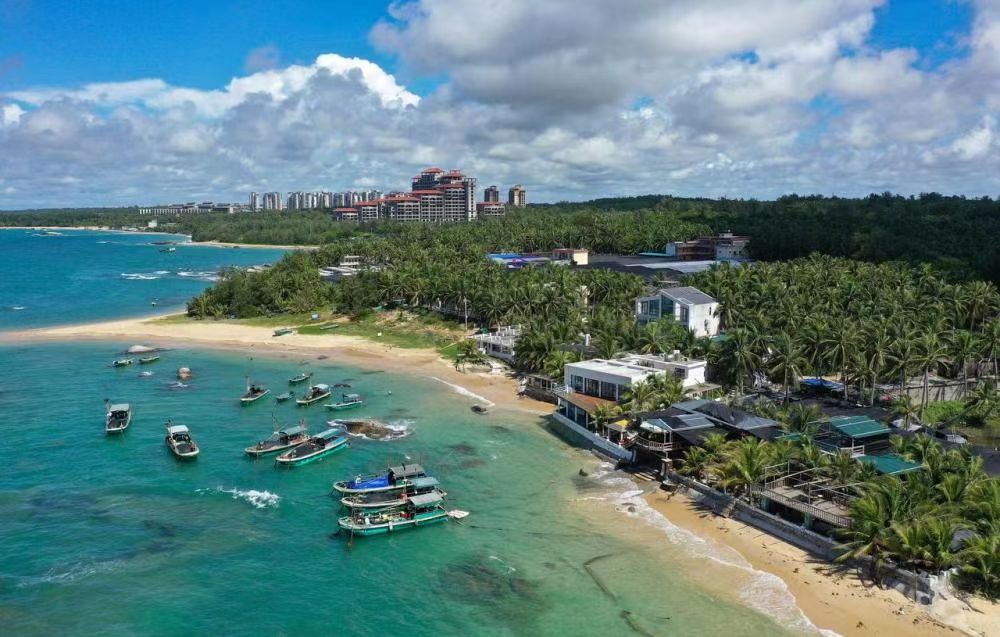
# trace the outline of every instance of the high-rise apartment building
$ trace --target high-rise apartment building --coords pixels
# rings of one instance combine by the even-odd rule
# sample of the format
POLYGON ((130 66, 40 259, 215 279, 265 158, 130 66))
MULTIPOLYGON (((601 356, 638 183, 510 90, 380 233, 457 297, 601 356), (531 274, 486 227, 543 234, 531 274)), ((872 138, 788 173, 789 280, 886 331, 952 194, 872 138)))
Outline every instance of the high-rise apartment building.
POLYGON ((283 210, 283 200, 280 192, 268 192, 263 194, 263 209, 266 211, 279 211, 283 210))
POLYGON ((255 192, 251 192, 249 196, 248 203, 249 210, 255 212, 261 210, 260 205, 261 205, 259 193, 255 192))
POLYGON ((519 184, 517 184, 510 188, 508 194, 508 206, 521 207, 526 206, 526 190, 519 184))
POLYGON ((491 185, 484 190, 484 203, 495 203, 500 201, 500 193, 499 188, 495 185, 491 185))

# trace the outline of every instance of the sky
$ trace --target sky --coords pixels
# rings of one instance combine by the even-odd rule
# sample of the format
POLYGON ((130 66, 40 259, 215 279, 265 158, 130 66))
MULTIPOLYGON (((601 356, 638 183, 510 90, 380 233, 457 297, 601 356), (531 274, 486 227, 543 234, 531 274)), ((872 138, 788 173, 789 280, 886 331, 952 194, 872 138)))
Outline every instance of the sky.
POLYGON ((523 183, 532 202, 655 193, 694 196, 768 199, 790 193, 859 196, 882 191, 1000 197, 1000 0, 576 0, 230 1, 0 0, 0 209, 245 200, 249 191, 407 189, 410 177, 427 165, 462 169, 485 185, 523 183))

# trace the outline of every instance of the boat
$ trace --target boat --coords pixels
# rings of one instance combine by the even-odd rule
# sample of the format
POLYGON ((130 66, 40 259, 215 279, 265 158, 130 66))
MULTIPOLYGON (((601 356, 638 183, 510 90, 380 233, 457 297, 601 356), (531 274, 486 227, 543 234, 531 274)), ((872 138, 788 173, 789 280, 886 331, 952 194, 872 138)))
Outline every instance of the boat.
POLYGON ((140 364, 148 364, 153 363, 159 361, 161 357, 158 355, 153 355, 151 356, 142 357, 138 360, 140 364))
POLYGON ((165 441, 168 447, 175 456, 180 459, 188 459, 196 457, 199 452, 199 448, 191 436, 187 425, 174 425, 168 420, 167 427, 167 434, 165 441))
POLYGON ((258 385, 249 383, 248 381, 245 393, 241 396, 240 400, 242 405, 250 404, 262 398, 270 393, 270 390, 258 385))
POLYGON ((255 457, 259 457, 287 450, 309 440, 309 435, 304 425, 298 425, 291 427, 277 430, 267 439, 259 441, 254 445, 246 448, 245 453, 250 456, 255 457))
POLYGON ((345 382, 340 382, 333 385, 334 388, 352 388, 352 384, 345 382))
POLYGON ((115 367, 125 367, 130 366, 134 364, 134 359, 130 358, 123 359, 118 359, 113 361, 112 366, 115 367))
POLYGON ((281 328, 273 330, 273 336, 278 337, 290 334, 294 331, 292 328, 281 328))
POLYGON ((348 409, 360 406, 364 404, 363 398, 359 394, 355 394, 342 394, 342 399, 338 402, 325 404, 325 408, 332 410, 341 410, 348 409))
POLYGON ((350 480, 333 483, 333 489, 344 494, 350 494, 404 490, 411 487, 416 478, 425 477, 426 473, 420 464, 403 464, 389 467, 385 473, 365 475, 360 475, 350 480))
POLYGON ((362 536, 383 534, 449 520, 449 512, 442 507, 443 497, 435 492, 412 496, 404 505, 376 511, 358 510, 337 520, 340 528, 353 534, 362 536))
POLYGON ((310 372, 304 372, 294 377, 288 379, 288 384, 298 384, 306 381, 312 378, 314 372, 308 371, 310 372))
POLYGON ((329 385, 325 384, 319 384, 315 385, 311 385, 307 393, 301 398, 297 399, 297 404, 301 406, 307 406, 329 397, 331 393, 329 385))
POLYGON ((343 496, 340 501, 343 506, 353 509, 362 508, 372 509, 393 507, 405 504, 410 497, 435 492, 440 493, 443 497, 447 494, 439 488, 439 483, 436 478, 428 476, 413 478, 410 485, 403 490, 391 491, 381 491, 351 494, 343 496))
POLYGON ((159 249, 159 252, 164 253, 169 253, 176 252, 176 248, 174 247, 165 247, 159 249))
POLYGON ((474 405, 471 407, 471 411, 477 414, 484 415, 488 414, 490 410, 486 407, 481 405, 474 405))
POLYGON ((348 439, 344 434, 343 430, 336 428, 332 428, 310 438, 304 442, 283 453, 276 458, 276 463, 281 466, 297 466, 307 464, 321 459, 349 445, 348 439))
POLYGON ((132 418, 132 413, 131 406, 127 403, 112 404, 110 401, 106 401, 106 420, 105 431, 109 434, 114 434, 124 432, 130 425, 132 418))
POLYGON ((280 403, 281 402, 285 402, 289 400, 294 397, 294 392, 290 391, 286 391, 276 396, 276 401, 280 403))

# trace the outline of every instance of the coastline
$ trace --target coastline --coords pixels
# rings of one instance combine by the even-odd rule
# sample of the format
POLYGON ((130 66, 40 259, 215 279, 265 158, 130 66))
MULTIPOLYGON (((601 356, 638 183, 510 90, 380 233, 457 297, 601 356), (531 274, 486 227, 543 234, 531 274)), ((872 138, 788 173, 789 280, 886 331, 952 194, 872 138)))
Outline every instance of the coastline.
POLYGON ((758 529, 708 511, 686 495, 658 490, 644 496, 645 502, 672 524, 701 538, 736 551, 755 569, 778 577, 785 583, 799 608, 817 628, 848 637, 858 635, 893 635, 904 634, 916 637, 948 635, 972 635, 977 637, 1000 634, 1000 605, 977 598, 974 609, 954 597, 925 606, 907 598, 894 589, 881 588, 862 581, 854 570, 832 571, 829 563, 758 529))
POLYGON ((178 316, 178 312, 155 316, 4 332, 0 334, 0 343, 17 345, 35 342, 129 340, 148 345, 167 346, 174 344, 194 345, 211 349, 246 352, 249 347, 257 354, 280 357, 294 355, 324 356, 347 364, 430 378, 450 387, 456 392, 501 408, 512 409, 538 415, 548 415, 553 409, 553 405, 517 395, 518 382, 509 376, 458 371, 434 350, 393 347, 360 337, 334 334, 306 335, 294 333, 274 338, 272 328, 213 321, 169 322, 162 319, 178 316))
POLYGON ((172 236, 185 237, 186 241, 181 244, 187 246, 198 246, 222 248, 272 249, 285 250, 315 250, 321 247, 316 245, 279 245, 244 243, 222 242, 213 240, 197 242, 193 240, 191 236, 183 233, 150 231, 151 230, 123 230, 97 226, 2 226, 0 230, 26 230, 49 231, 92 231, 131 235, 172 236))
MULTIPOLYGON (((657 490, 642 497, 647 505, 667 522, 706 541, 721 550, 737 552, 749 569, 781 579, 801 611, 817 628, 843 635, 907 634, 919 637, 938 635, 1000 635, 1000 606, 977 599, 974 611, 958 599, 944 600, 926 608, 891 589, 881 589, 862 583, 854 572, 830 573, 826 562, 814 559, 804 551, 756 529, 706 511, 686 496, 657 490)), ((434 379, 469 399, 539 416, 552 413, 553 405, 517 396, 518 382, 508 376, 460 372, 434 350, 395 347, 357 336, 337 334, 291 334, 274 338, 272 328, 227 322, 205 321, 173 322, 165 319, 179 314, 169 313, 156 316, 50 327, 0 333, 0 343, 17 345, 35 342, 88 341, 123 341, 168 347, 186 345, 245 353, 249 347, 258 355, 281 357, 324 357, 355 366, 373 368, 434 379)), ((691 577, 705 587, 732 595, 731 568, 742 568, 736 564, 691 573, 691 577)), ((631 524, 646 524, 638 519, 631 524)))

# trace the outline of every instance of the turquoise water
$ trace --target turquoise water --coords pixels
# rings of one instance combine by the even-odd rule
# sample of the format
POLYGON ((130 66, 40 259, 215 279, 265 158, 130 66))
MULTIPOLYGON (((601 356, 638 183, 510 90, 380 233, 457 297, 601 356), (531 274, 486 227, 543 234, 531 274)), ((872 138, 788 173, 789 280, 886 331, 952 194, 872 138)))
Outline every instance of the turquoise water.
POLYGON ((243 355, 182 349, 165 352, 161 362, 142 368, 156 374, 140 378, 138 369, 112 369, 108 364, 127 344, 48 344, 0 348, 0 409, 4 415, 0 451, 0 626, 9 635, 672 635, 769 635, 783 632, 776 622, 731 598, 699 588, 684 575, 700 562, 654 527, 615 510, 622 485, 576 474, 580 468, 600 469, 593 458, 553 437, 536 417, 498 409, 484 417, 470 413, 471 400, 436 380, 347 368, 328 360, 312 360, 316 383, 349 381, 370 403, 350 415, 376 417, 409 430, 410 436, 391 442, 354 439, 350 448, 315 464, 289 470, 243 456, 242 448, 271 432, 272 416, 286 423, 304 417, 315 432, 329 416, 325 409, 277 405, 267 398, 248 408, 237 405, 246 374, 279 391, 300 367, 298 357, 250 360, 243 355), (379 537, 349 539, 334 535, 338 506, 329 494, 330 482, 406 459, 423 463, 449 490, 451 506, 472 512, 466 520, 379 537), (194 462, 177 463, 163 444, 165 419, 188 424, 203 451, 194 462), (103 432, 103 398, 133 403, 136 417, 125 435, 108 438, 103 432), (171 387, 175 369, 190 366, 195 373, 187 388, 171 387))
POLYGON ((207 286, 222 267, 255 265, 277 261, 285 251, 277 249, 226 249, 206 246, 178 245, 175 252, 161 253, 153 241, 186 240, 180 235, 155 235, 66 230, 52 236, 31 230, 0 229, 0 330, 5 330, 138 316, 183 308, 187 300, 207 286))

